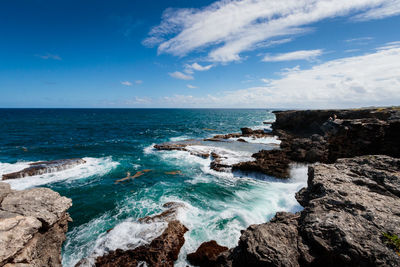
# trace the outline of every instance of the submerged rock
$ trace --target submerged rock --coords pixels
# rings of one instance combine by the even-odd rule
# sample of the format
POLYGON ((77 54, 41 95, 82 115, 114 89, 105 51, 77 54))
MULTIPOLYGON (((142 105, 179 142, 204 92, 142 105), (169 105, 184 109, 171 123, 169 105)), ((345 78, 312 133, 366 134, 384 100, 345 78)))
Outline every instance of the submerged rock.
POLYGON ((11 190, 8 184, 0 183, 0 195, 2 199, 0 206, 0 265, 13 266, 61 266, 61 249, 65 236, 70 218, 67 212, 68 208, 72 205, 70 199, 61 196, 57 193, 47 188, 37 188, 20 191, 11 190))
POLYGON ((51 173, 60 171, 74 167, 78 165, 86 163, 86 161, 80 158, 75 158, 71 159, 66 159, 49 161, 45 161, 30 163, 30 167, 24 169, 20 171, 3 175, 2 178, 3 180, 20 178, 48 173, 51 173))
POLYGON ((202 243, 196 251, 187 255, 187 259, 192 265, 199 266, 205 266, 203 267, 212 266, 216 266, 218 257, 221 253, 227 251, 228 249, 227 247, 221 246, 214 240, 210 240, 212 241, 202 243))
POLYGON ((137 266, 141 263, 145 263, 149 266, 173 266, 178 257, 181 248, 185 242, 184 235, 188 230, 185 226, 178 221, 174 220, 169 222, 167 227, 161 235, 153 240, 150 244, 138 247, 132 250, 125 250, 118 249, 96 259, 95 266, 110 267, 114 267, 127 266, 125 267, 137 266))
POLYGON ((245 263, 254 266, 400 266, 400 258, 393 249, 388 246, 382 233, 400 235, 400 159, 381 155, 379 156, 367 156, 344 159, 340 159, 334 164, 318 164, 309 168, 308 188, 302 190, 297 194, 297 198, 304 208, 299 214, 279 213, 270 222, 258 225, 253 225, 243 232, 237 247, 221 255, 220 265, 227 266, 241 266, 245 263))

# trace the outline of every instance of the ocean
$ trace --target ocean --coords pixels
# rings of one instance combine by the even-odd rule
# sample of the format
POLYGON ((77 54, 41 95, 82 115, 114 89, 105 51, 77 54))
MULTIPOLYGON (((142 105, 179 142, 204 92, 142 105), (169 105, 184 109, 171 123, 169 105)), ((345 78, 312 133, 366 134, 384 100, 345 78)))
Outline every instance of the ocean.
MULTIPOLYGON (((262 121, 274 121, 274 116, 270 110, 260 109, 0 109, 0 175, 23 169, 28 163, 46 160, 74 158, 84 158, 86 163, 64 171, 11 180, 7 180, 13 189, 20 190, 35 187, 47 187, 73 200, 73 205, 69 211, 72 218, 62 252, 62 266, 73 266, 81 259, 87 257, 91 259, 118 248, 126 249, 145 244, 162 233, 167 223, 161 222, 146 224, 137 223, 139 218, 161 212, 163 204, 171 201, 184 203, 185 207, 179 210, 178 218, 189 230, 185 235, 185 242, 175 266, 187 266, 186 254, 195 251, 203 241, 215 240, 221 245, 232 247, 237 245, 240 231, 252 224, 262 223, 272 218, 277 211, 300 211, 301 207, 294 198, 295 193, 307 184, 307 167, 295 164, 291 169, 291 179, 283 180, 264 175, 250 175, 228 172, 218 172, 210 169, 210 160, 193 155, 185 151, 157 151, 152 148, 154 144, 171 141, 208 138, 218 134, 240 132, 241 127, 260 129, 270 127, 262 121), (129 171, 132 175, 141 170, 151 170, 133 180, 122 183, 115 183, 119 179, 124 178, 129 171), (177 174, 167 174, 176 171, 182 172, 177 174)), ((272 137, 258 140, 248 139, 248 143, 236 142, 204 142, 192 148, 198 151, 216 151, 227 156, 233 163, 251 159, 251 154, 259 150, 276 148, 279 141, 272 137)))

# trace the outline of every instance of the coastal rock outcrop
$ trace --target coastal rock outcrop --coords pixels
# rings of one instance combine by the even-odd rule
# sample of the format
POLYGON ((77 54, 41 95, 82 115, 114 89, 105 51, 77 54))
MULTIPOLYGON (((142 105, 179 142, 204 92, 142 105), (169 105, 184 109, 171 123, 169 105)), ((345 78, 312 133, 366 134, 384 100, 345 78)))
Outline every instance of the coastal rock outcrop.
POLYGON ((285 151, 281 150, 262 150, 256 153, 251 156, 257 160, 237 163, 232 166, 232 170, 234 171, 238 170, 246 172, 260 172, 272 176, 280 178, 289 178, 289 165, 290 161, 287 156, 285 151))
POLYGON ((177 220, 174 220, 169 222, 167 227, 162 234, 162 235, 154 239, 150 244, 138 247, 132 250, 125 250, 118 249, 96 259, 96 266, 108 267, 127 266, 125 267, 138 266, 144 266, 139 264, 147 263, 147 266, 173 266, 174 262, 178 259, 179 252, 185 241, 184 236, 185 232, 189 230, 177 220))
POLYGON ((370 155, 360 157, 340 159, 335 164, 318 164, 309 167, 308 187, 301 190, 296 196, 299 202, 304 206, 304 210, 297 214, 279 213, 269 222, 258 225, 253 225, 243 232, 240 238, 238 246, 220 255, 218 261, 220 266, 241 266, 245 263, 255 266, 400 266, 400 257, 387 243, 385 233, 400 236, 400 159, 381 155, 370 155))
MULTIPOLYGON (((160 222, 166 222, 167 226, 161 235, 152 240, 150 244, 143 245, 132 249, 125 250, 117 249, 106 254, 95 258, 95 265, 104 267, 131 266, 173 266, 178 257, 181 248, 185 242, 184 235, 188 230, 182 223, 177 220, 178 209, 186 206, 182 203, 176 202, 168 202, 163 205, 166 210, 158 214, 141 218, 138 221, 145 224, 160 222)), ((89 261, 88 259, 83 259, 74 266, 86 266, 89 261)))
POLYGON ((223 252, 228 251, 228 247, 221 246, 214 240, 210 240, 212 241, 202 243, 198 249, 194 252, 187 255, 187 259, 192 265, 197 266, 201 266, 208 267, 217 266, 218 264, 217 260, 219 255, 223 252))
POLYGON ((0 183, 0 265, 9 267, 14 266, 61 266, 61 246, 65 239, 65 234, 68 227, 68 221, 71 220, 67 211, 72 204, 71 200, 47 188, 37 188, 20 191, 11 190, 9 185, 5 183, 0 183))
POLYGON ((29 167, 17 172, 5 174, 2 177, 3 180, 20 178, 48 173, 56 172, 74 167, 78 165, 86 163, 86 161, 80 158, 74 158, 72 159, 66 159, 49 161, 45 161, 30 163, 30 167, 29 167))

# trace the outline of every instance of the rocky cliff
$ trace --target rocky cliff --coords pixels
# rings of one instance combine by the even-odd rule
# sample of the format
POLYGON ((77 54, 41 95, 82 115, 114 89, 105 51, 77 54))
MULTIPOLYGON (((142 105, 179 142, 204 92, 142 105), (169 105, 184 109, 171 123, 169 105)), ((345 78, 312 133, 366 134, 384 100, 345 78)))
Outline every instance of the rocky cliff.
POLYGON ((251 226, 241 234, 238 246, 219 256, 219 266, 400 266, 400 257, 396 252, 396 248, 391 247, 387 236, 400 236, 400 159, 393 158, 386 156, 364 156, 355 158, 339 159, 335 164, 319 164, 309 167, 308 187, 300 191, 296 197, 304 207, 303 211, 297 214, 285 213, 279 213, 268 223, 251 226))
POLYGON ((278 177, 287 178, 287 170, 290 162, 300 162, 317 163, 309 166, 308 186, 297 193, 296 198, 305 210, 295 214, 280 212, 269 222, 248 227, 241 235, 238 246, 216 256, 202 258, 201 266, 400 266, 400 166, 400 108, 384 108, 382 109, 338 110, 289 111, 276 112, 276 122, 272 125, 273 131, 282 141, 280 150, 262 151, 253 155, 255 161, 240 163, 233 166, 234 170, 261 172, 278 177))
POLYGON ((20 267, 53 266, 61 266, 61 247, 64 240, 70 218, 67 212, 68 208, 72 205, 72 201, 47 188, 37 188, 20 191, 11 190, 9 184, 5 183, 0 183, 0 266, 5 266, 9 267, 16 266, 20 267))

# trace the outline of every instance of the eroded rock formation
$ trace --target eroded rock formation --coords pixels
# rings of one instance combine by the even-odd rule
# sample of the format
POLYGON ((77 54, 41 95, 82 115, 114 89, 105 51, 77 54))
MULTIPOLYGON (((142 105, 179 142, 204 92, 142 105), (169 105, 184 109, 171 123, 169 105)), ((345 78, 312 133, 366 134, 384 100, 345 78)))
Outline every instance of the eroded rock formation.
POLYGON ((33 267, 40 266, 61 266, 61 247, 64 240, 70 218, 67 210, 72 204, 71 200, 65 197, 61 197, 58 193, 46 188, 37 188, 20 191, 11 190, 9 185, 5 183, 0 183, 0 266, 28 266, 33 267))
POLYGON ((366 156, 344 159, 340 159, 334 164, 319 164, 309 167, 308 187, 300 191, 296 196, 299 202, 304 206, 304 210, 297 214, 279 213, 268 223, 251 226, 241 234, 238 246, 226 253, 221 254, 218 260, 220 266, 265 266, 400 266, 400 257, 387 245, 383 233, 400 235, 400 159, 380 155, 376 156, 366 156))
POLYGON ((30 163, 30 167, 24 169, 20 171, 3 175, 2 178, 3 180, 20 178, 48 173, 56 172, 74 167, 78 165, 86 163, 86 161, 80 158, 74 158, 72 159, 66 159, 49 161, 45 161, 30 163))

